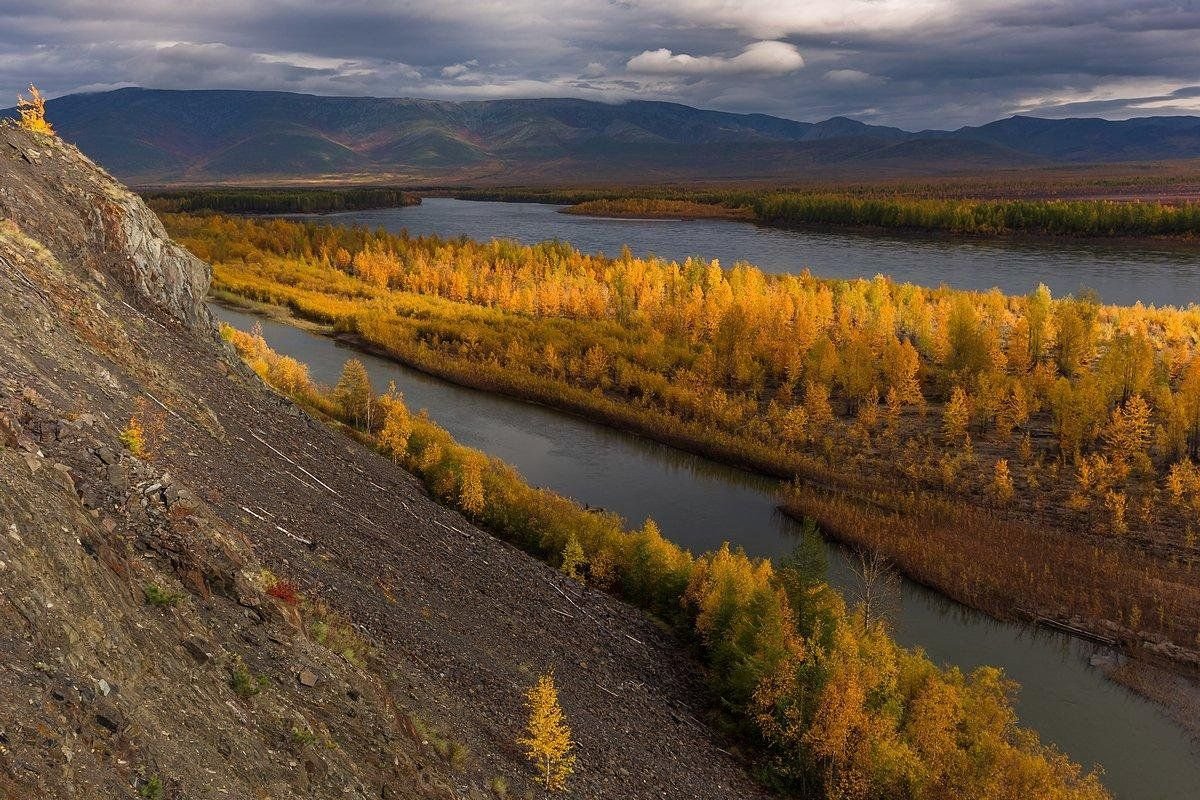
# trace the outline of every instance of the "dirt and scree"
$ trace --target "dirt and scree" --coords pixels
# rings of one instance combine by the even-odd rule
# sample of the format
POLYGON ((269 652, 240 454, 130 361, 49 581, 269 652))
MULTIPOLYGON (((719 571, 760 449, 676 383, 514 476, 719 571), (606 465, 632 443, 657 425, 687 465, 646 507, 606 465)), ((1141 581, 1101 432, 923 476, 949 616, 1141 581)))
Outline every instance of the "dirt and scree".
POLYGON ((203 304, 208 268, 168 241, 157 220, 137 199, 70 146, 0 126, 0 798, 479 798, 495 796, 501 778, 511 796, 541 796, 520 747, 524 691, 540 674, 553 669, 580 759, 567 796, 629 798, 741 798, 761 794, 721 737, 703 722, 707 705, 702 676, 690 652, 648 617, 598 592, 585 589, 430 500, 413 477, 319 422, 264 386, 219 339, 203 304), (137 459, 119 440, 134 413, 147 429, 150 455, 137 459), (272 596, 264 568, 297 586, 307 599, 300 605, 272 596))

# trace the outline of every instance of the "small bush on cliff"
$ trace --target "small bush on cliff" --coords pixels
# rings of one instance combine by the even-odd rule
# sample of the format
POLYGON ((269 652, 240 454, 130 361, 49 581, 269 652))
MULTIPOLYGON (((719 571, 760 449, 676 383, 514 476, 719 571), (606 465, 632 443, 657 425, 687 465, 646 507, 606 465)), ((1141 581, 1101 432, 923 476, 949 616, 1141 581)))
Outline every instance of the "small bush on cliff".
POLYGON ((143 591, 146 602, 150 605, 157 607, 169 607, 175 605, 178 601, 182 599, 182 595, 173 592, 154 583, 150 583, 145 586, 143 591))
POLYGON ((136 416, 130 418, 129 422, 127 426, 120 435, 120 440, 125 447, 135 456, 142 457, 145 453, 145 435, 143 427, 136 416))
POLYGON ((53 135, 55 131, 45 118, 45 99, 37 88, 31 84, 29 88, 31 97, 27 99, 18 94, 17 110, 20 116, 20 126, 27 130, 37 133, 53 135))
POLYGON ((245 665, 239 661, 232 666, 230 676, 230 686, 236 695, 243 700, 247 700, 258 694, 268 682, 265 677, 253 675, 245 665))
POLYGON ((161 779, 156 775, 150 777, 138 787, 138 797, 144 800, 161 800, 164 796, 164 787, 161 779))

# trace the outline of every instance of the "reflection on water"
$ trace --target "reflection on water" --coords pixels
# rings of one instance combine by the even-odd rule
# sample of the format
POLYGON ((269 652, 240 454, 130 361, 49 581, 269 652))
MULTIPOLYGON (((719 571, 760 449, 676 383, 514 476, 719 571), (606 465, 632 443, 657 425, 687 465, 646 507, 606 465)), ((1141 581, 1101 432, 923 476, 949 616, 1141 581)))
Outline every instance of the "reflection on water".
POLYGON ((958 240, 947 237, 800 231, 788 231, 729 221, 621 220, 588 218, 558 213, 558 205, 464 201, 445 198, 426 198, 420 206, 340 213, 319 217, 332 223, 354 224, 449 237, 467 236, 475 239, 512 238, 529 244, 557 237, 586 252, 602 251, 615 256, 626 243, 637 256, 652 253, 677 261, 692 255, 718 259, 727 267, 742 259, 770 272, 799 272, 806 267, 818 276, 848 278, 885 275, 926 286, 949 285, 962 288, 986 290, 995 287, 1010 293, 1027 293, 1044 281, 1056 296, 1092 288, 1107 302, 1186 305, 1200 300, 1200 245, 1165 243, 1113 243, 1081 240, 1028 242, 984 240, 958 240))
MULTIPOLYGON (((364 361, 378 390, 394 379, 412 409, 424 408, 459 441, 513 464, 530 482, 617 513, 635 524, 650 515, 669 538, 700 553, 729 540, 754 555, 781 556, 792 549, 798 527, 776 510, 776 482, 545 408, 450 384, 380 358, 345 350, 330 339, 215 306, 217 315, 246 331, 258 320, 271 347, 308 364, 315 381, 334 384, 346 359, 355 354, 364 361)), ((923 647, 936 662, 954 664, 965 670, 987 664, 1000 666, 1022 686, 1017 705, 1021 719, 1081 763, 1105 765, 1106 783, 1118 798, 1193 799, 1200 782, 1200 756, 1181 731, 1151 705, 1109 681, 1086 664, 1094 646, 1058 633, 997 622, 906 580, 895 619, 896 638, 906 645, 923 647)), ((852 596, 856 587, 850 565, 841 551, 831 547, 829 581, 852 596)))

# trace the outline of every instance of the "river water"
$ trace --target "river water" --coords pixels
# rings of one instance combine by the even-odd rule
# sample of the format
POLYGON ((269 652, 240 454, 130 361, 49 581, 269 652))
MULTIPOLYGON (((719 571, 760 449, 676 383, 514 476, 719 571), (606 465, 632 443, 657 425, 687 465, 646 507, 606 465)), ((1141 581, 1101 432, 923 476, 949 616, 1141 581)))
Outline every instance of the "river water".
MULTIPOLYGON (((345 359, 356 355, 365 363, 378 391, 394 380, 413 410, 424 408, 459 441, 514 464, 529 482, 618 513, 635 525, 648 516, 656 519, 666 536, 700 553, 729 540, 753 555, 782 556, 794 547, 797 525, 776 511, 776 482, 543 407, 453 385, 377 357, 349 351, 328 338, 216 306, 217 316, 246 331, 258 321, 270 346, 309 365, 314 380, 335 383, 345 359)), ((1084 765, 1103 764, 1106 784, 1120 800, 1196 800, 1200 783, 1200 750, 1154 706, 1106 679, 1088 660, 1112 655, 1094 645, 1061 634, 995 621, 905 580, 893 618, 896 638, 906 645, 922 647, 937 662, 969 669, 984 664, 998 665, 1022 685, 1016 704, 1022 721, 1084 765)), ((830 582, 853 597, 856 581, 840 549, 830 546, 830 582)))
POLYGON ((598 219, 558 213, 560 205, 466 201, 444 198, 426 198, 420 206, 332 214, 317 217, 335 224, 354 224, 449 237, 466 236, 482 240, 500 237, 533 243, 557 237, 586 252, 602 251, 615 256, 626 243, 636 255, 656 254, 675 261, 695 255, 730 266, 742 259, 769 272, 797 273, 806 267, 819 277, 870 278, 878 273, 926 286, 946 285, 983 291, 995 287, 1007 293, 1028 293, 1042 281, 1058 296, 1093 288, 1106 302, 1126 304, 1185 305, 1200 301, 1200 244, 1087 242, 1082 240, 1026 242, 1002 240, 963 240, 950 237, 792 231, 727 221, 626 220, 598 219))

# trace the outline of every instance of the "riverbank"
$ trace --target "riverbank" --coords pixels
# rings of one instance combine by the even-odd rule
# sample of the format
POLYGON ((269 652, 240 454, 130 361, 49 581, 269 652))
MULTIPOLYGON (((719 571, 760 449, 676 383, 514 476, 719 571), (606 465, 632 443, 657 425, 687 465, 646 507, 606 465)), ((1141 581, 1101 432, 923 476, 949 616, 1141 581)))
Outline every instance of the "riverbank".
MULTIPOLYGON (((459 439, 514 464, 531 483, 609 508, 636 522, 649 514, 662 524, 663 534, 703 551, 729 538, 756 554, 770 553, 779 559, 791 549, 796 527, 772 512, 777 503, 769 482, 655 444, 647 437, 629 437, 579 417, 437 379, 396 364, 396 359, 362 356, 378 387, 395 379, 411 408, 426 408, 459 439)), ((905 582, 903 602, 893 607, 897 636, 906 646, 924 648, 935 662, 960 664, 966 669, 983 662, 1002 665, 1007 675, 1021 682, 1018 711, 1021 719, 1081 762, 1111 764, 1116 796, 1136 800, 1146 797, 1190 797, 1188 789, 1176 794, 1170 786, 1191 786, 1169 778, 1179 765, 1196 763, 1196 749, 1185 743, 1179 728, 1146 700, 1135 700, 1122 686, 1103 677, 1107 665, 1125 661, 1054 631, 989 622, 962 606, 905 582)), ((332 384, 345 360, 356 353, 332 335, 322 336, 267 319, 264 333, 276 348, 314 364, 313 376, 332 384)), ((829 550, 834 584, 848 597, 858 597, 857 581, 837 547, 829 550)), ((233 316, 230 321, 248 330, 255 318, 233 316)))
POLYGON ((390 347, 360 333, 310 321, 282 306, 250 302, 235 294, 219 293, 218 300, 324 336, 452 383, 547 407, 758 474, 799 482, 783 495, 783 509, 797 518, 815 518, 827 535, 850 546, 868 548, 885 554, 910 578, 972 608, 1002 620, 1019 620, 1079 632, 1114 645, 1129 657, 1162 666, 1170 663, 1178 674, 1194 682, 1200 655, 1160 637, 1148 637, 1114 619, 1076 614, 1077 596, 1128 585, 1164 565, 1147 563, 1145 554, 1136 550, 1112 551, 1108 537, 1097 537, 1082 548, 1076 534, 1058 530, 1044 515, 1037 525, 913 486, 891 490, 880 479, 837 474, 797 457, 781 460, 779 451, 768 451, 700 427, 693 430, 668 417, 649 417, 600 400, 590 391, 553 399, 532 380, 511 380, 496 370, 486 371, 418 350, 390 347), (1053 564, 1061 580, 1043 580, 1038 564, 1053 564), (961 532, 972 530, 971 546, 964 549, 961 532), (1086 590, 1077 582, 1088 575, 1086 590))
POLYGON ((414 192, 384 187, 314 188, 293 187, 287 188, 259 187, 214 187, 210 188, 145 190, 142 194, 145 201, 156 213, 187 213, 208 212, 255 215, 315 213, 333 213, 345 211, 421 205, 421 197, 414 192))
POLYGON ((1195 651, 1165 652, 1162 641, 1143 641, 1121 626, 1074 617, 1067 619, 1046 618, 1029 606, 1014 605, 1015 597, 980 586, 982 574, 998 571, 999 580, 1012 580, 1003 573, 1030 568, 1027 564, 1016 565, 989 557, 986 545, 981 552, 951 564, 936 564, 921 556, 926 549, 956 549, 952 541, 965 526, 984 533, 984 541, 994 536, 1015 536, 1027 539, 1022 549, 1040 549, 1059 575, 1071 571, 1072 550, 1067 540, 1050 530, 1007 525, 992 514, 961 508, 942 515, 922 513, 924 505, 907 498, 889 503, 881 497, 852 499, 836 498, 827 490, 794 484, 784 490, 780 510, 795 520, 814 519, 826 537, 845 546, 885 553, 907 578, 969 607, 1003 620, 1015 620, 1080 637, 1114 648, 1115 658, 1098 657, 1093 662, 1108 678, 1157 704, 1198 743, 1200 737, 1200 662, 1195 651), (843 505, 840 514, 829 513, 834 502, 843 505), (846 504, 854 504, 854 512, 847 513, 846 504))
MULTIPOLYGON (((959 391, 959 429, 948 428, 947 384, 937 380, 936 329, 926 332, 925 357, 906 339, 831 330, 859 354, 843 366, 813 330, 802 331, 825 361, 823 385, 778 384, 795 358, 772 344, 791 341, 772 312, 763 321, 771 329, 754 335, 764 355, 728 353, 729 344, 688 344, 722 326, 711 310, 716 297, 734 300, 724 273, 691 271, 689 280, 702 281, 712 300, 693 290, 674 293, 695 299, 683 310, 657 305, 658 330, 681 326, 685 336, 645 349, 645 316, 614 326, 611 311, 596 308, 593 280, 616 281, 631 298, 609 298, 623 307, 641 302, 631 280, 646 282, 645 269, 670 270, 670 265, 586 257, 557 245, 523 250, 511 244, 409 239, 355 229, 243 224, 238 237, 261 249, 263 261, 216 263, 217 286, 244 296, 288 306, 299 316, 336 325, 339 333, 358 337, 399 361, 463 384, 553 406, 726 463, 872 500, 885 493, 896 512, 944 508, 944 518, 995 517, 1004 529, 987 536, 990 524, 950 526, 942 548, 913 547, 904 553, 913 572, 949 592, 969 577, 967 602, 991 612, 1049 620, 1185 663, 1195 663, 1195 617, 1200 605, 1194 540, 1186 535, 1187 496, 1164 503, 1150 480, 1171 461, 1146 462, 1135 481, 1115 472, 1112 459, 1132 460, 1097 440, 1109 414, 1092 412, 1092 440, 1061 439, 1062 413, 1076 414, 1070 380, 1055 381, 1053 363, 997 371, 988 383, 968 384, 974 394, 997 384, 1012 386, 975 402, 990 404, 989 416, 973 423, 965 392, 959 391), (566 256, 577 260, 568 275, 492 289, 493 272, 474 280, 460 273, 469 262, 534 265, 566 256), (311 250, 356 252, 352 266, 267 253, 298 235, 320 238, 311 250), (731 375, 780 360, 780 378, 757 377, 743 394, 731 394, 731 375), (1087 446, 1088 482, 1080 487, 1067 458, 1087 446), (531 301, 555 305, 549 316, 521 312, 531 301), (1059 580, 1044 579, 1046 564, 1069 565, 1059 580), (854 385, 858 400, 833 398, 831 390, 854 385), (877 360, 881 365, 862 375, 846 371, 877 360), (1055 534, 1049 551, 1043 532, 1055 534), (1099 482, 1096 470, 1114 475, 1099 482)), ((813 304, 815 314, 842 292, 841 305, 863 302, 868 289, 894 321, 897 302, 926 318, 956 306, 993 317, 996 298, 939 290, 932 296, 881 279, 867 285, 768 278, 743 267, 729 274, 747 294, 736 308, 763 310, 766 303, 813 304)), ((1059 300, 1056 321, 1091 313, 1111 331, 1127 311, 1112 307, 1097 308, 1059 300)), ((211 234, 229 236, 230 221, 171 220, 203 235, 184 239, 203 255, 211 234)), ((1015 317, 1055 310, 1050 297, 1005 300, 1015 317)), ((862 524, 855 507, 835 506, 822 517, 826 523, 862 524)), ((1163 323, 1190 325, 1191 316, 1164 309, 1163 323)), ((1086 367, 1107 382, 1104 359, 1086 367)), ((1014 344, 1012 358, 1028 357, 1023 344, 1014 344)), ((526 265, 517 280, 536 278, 526 265)), ((747 311, 733 321, 745 330, 747 311)), ((939 520, 914 522, 917 531, 939 520)), ((998 336, 986 328, 970 336, 998 336)), ((900 547, 883 538, 876 547, 900 547)), ((1148 436, 1131 446, 1148 447, 1148 436)), ((977 315, 964 324, 981 326, 977 315)))

